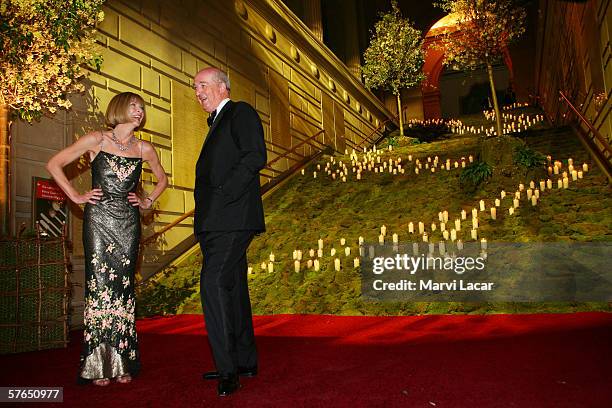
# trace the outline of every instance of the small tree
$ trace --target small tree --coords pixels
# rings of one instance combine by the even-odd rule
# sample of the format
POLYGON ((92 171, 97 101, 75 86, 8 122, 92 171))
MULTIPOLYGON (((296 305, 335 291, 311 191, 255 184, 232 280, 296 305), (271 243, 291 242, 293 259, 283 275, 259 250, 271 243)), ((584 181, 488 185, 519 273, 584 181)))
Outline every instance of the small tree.
POLYGON ((512 0, 441 0, 437 5, 444 10, 457 16, 455 31, 444 33, 440 47, 444 50, 445 65, 457 70, 474 70, 486 66, 490 85, 496 120, 497 135, 502 136, 501 117, 496 92, 492 66, 501 60, 508 44, 516 40, 524 33, 526 14, 524 9, 515 5, 512 0))
POLYGON ((94 51, 96 24, 104 18, 101 7, 105 0, 1 0, 0 5, 0 96, 0 197, 1 232, 7 233, 8 182, 10 117, 16 117, 30 122, 46 114, 54 114, 59 107, 67 109, 72 105, 67 96, 71 93, 83 91, 84 87, 80 80, 84 75, 82 64, 91 64, 98 70, 102 61, 94 51))
POLYGON ((361 67, 366 87, 373 89, 380 88, 392 92, 397 98, 400 132, 403 137, 403 125, 401 99, 400 94, 402 89, 418 85, 425 77, 422 71, 424 60, 422 45, 423 41, 421 32, 413 27, 408 19, 403 19, 396 0, 392 0, 392 9, 389 13, 381 14, 381 18, 376 24, 369 46, 364 54, 365 64, 361 67))

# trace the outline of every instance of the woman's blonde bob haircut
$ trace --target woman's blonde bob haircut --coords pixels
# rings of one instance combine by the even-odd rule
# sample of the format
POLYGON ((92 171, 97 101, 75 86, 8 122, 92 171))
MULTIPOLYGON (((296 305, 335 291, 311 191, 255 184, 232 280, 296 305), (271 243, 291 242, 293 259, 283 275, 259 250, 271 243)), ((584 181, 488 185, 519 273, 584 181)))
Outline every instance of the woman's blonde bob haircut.
POLYGON ((143 117, 139 127, 135 128, 135 130, 139 130, 143 128, 146 122, 146 112, 144 108, 145 104, 144 100, 140 95, 130 92, 123 92, 113 97, 108 105, 105 116, 106 123, 110 128, 114 128, 119 124, 130 122, 129 111, 129 106, 131 102, 135 100, 143 105, 143 117))

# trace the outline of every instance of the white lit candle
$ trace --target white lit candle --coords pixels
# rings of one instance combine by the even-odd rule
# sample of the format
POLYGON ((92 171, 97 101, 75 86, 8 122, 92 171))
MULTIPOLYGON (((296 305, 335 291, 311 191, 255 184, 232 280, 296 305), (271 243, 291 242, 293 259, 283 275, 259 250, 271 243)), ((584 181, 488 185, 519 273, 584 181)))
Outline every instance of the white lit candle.
POLYGON ((588 173, 588 164, 586 163, 584 163, 582 167, 582 171, 586 173, 587 171, 588 173))
POLYGON ((409 234, 410 233, 414 233, 414 227, 413 222, 410 222, 408 225, 409 234))
POLYGON ((342 238, 340 239, 340 243, 343 247, 345 245, 346 241, 346 239, 344 238, 342 238))
POLYGON ((262 262, 261 267, 261 269, 265 271, 267 268, 267 264, 266 262, 262 262))
POLYGON ((253 268, 252 266, 248 266, 247 273, 250 274, 248 275, 253 274, 253 268))
POLYGON ((471 237, 473 240, 477 240, 477 231, 476 229, 472 229, 471 232, 471 237))
POLYGON ((465 210, 462 210, 461 213, 461 218, 462 220, 466 220, 467 218, 467 214, 465 210))
POLYGON ((508 209, 509 215, 513 215, 514 213, 514 207, 511 207, 508 209))
POLYGON ((455 232, 458 232, 454 229, 451 229, 450 233, 450 237, 451 241, 455 241, 457 237, 457 233, 455 232))
POLYGON ((520 207, 519 206, 519 200, 515 198, 513 201, 513 204, 514 208, 520 207))
POLYGON ((442 232, 446 230, 446 223, 442 222, 440 224, 440 229, 442 232))
POLYGON ((449 232, 447 231, 443 231, 443 238, 446 240, 450 239, 449 238, 449 232))
POLYGON ((578 171, 577 175, 578 177, 578 179, 582 179, 583 177, 583 171, 578 171))
POLYGON ((379 235, 379 244, 383 245, 384 243, 384 235, 380 234, 382 235, 379 235))
POLYGON ((299 273, 300 271, 300 261, 296 260, 294 263, 294 269, 296 273, 299 273))
POLYGON ((496 207, 492 207, 490 208, 491 218, 494 220, 496 220, 496 207))
POLYGON ((313 261, 314 260, 310 259, 308 260, 307 261, 307 268, 310 269, 313 265, 313 261))
POLYGON ((351 253, 351 248, 349 247, 345 247, 345 256, 347 256, 348 257, 351 253))
POLYGON ((360 260, 357 256, 355 259, 354 257, 354 268, 359 268, 360 264, 360 260))
POLYGON ((478 218, 473 218, 472 221, 472 227, 475 229, 479 227, 479 222, 478 218))
POLYGON ((540 184, 540 190, 543 191, 545 190, 545 183, 542 179, 539 184, 540 184))
POLYGON ((336 253, 336 249, 334 248, 333 247, 330 251, 330 256, 331 256, 333 257, 336 253))
POLYGON ((538 200, 536 196, 535 195, 531 197, 531 200, 532 206, 536 206, 537 204, 537 200, 538 200))
POLYGON ((424 233, 422 238, 423 242, 428 242, 428 237, 427 233, 424 233))
POLYGON ((336 258, 334 261, 335 270, 338 271, 340 271, 341 265, 340 259, 336 258))
POLYGON ((309 257, 312 257, 310 258, 314 257, 315 253, 314 249, 311 248, 309 251, 309 257))
POLYGON ((319 271, 320 269, 320 264, 318 259, 315 259, 313 263, 315 271, 319 271))
POLYGON ((322 249, 318 249, 317 252, 317 257, 321 258, 322 256, 323 258, 323 251, 322 249))
POLYGON ((485 209, 485 204, 484 200, 480 200, 479 205, 480 203, 480 211, 484 211, 485 209))
POLYGON ((323 249, 323 241, 324 240, 320 239, 318 241, 318 247, 319 249, 323 249))
POLYGON ((394 233, 392 236, 393 243, 398 243, 398 234, 394 233))
POLYGON ((380 230, 381 231, 381 235, 384 236, 386 236, 386 230, 387 230, 385 225, 383 225, 380 230))
POLYGON ((547 179, 546 184, 546 186, 548 189, 552 189, 552 181, 551 179, 547 179))
POLYGON ((419 234, 423 234, 424 232, 424 224, 423 222, 419 222, 418 226, 419 228, 419 234))
POLYGON ((455 230, 460 231, 461 229, 461 220, 459 219, 455 219, 455 230))
POLYGON ((494 203, 496 207, 500 207, 501 204, 500 199, 495 199, 494 203))
POLYGON ((268 273, 273 273, 274 269, 274 264, 271 262, 269 262, 267 267, 268 271, 268 273))
POLYGON ((271 252, 269 256, 269 260, 272 262, 276 261, 275 260, 275 255, 271 252))
POLYGON ((569 187, 569 179, 566 177, 564 177, 563 180, 563 188, 566 189, 569 187))

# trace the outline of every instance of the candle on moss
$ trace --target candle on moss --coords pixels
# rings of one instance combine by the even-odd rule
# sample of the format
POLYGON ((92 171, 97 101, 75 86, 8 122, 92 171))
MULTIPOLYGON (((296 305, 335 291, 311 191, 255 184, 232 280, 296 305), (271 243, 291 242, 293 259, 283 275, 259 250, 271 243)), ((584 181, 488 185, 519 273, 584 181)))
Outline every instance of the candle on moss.
POLYGON ((519 185, 519 191, 523 191, 524 190, 524 186, 521 182, 519 185))
POLYGON ((481 199, 479 203, 480 207, 480 211, 485 211, 485 204, 484 200, 481 199))
POLYGON ((494 204, 496 207, 500 207, 501 203, 500 199, 495 199, 494 204))
POLYGON ((475 230, 476 229, 479 227, 479 222, 478 218, 473 218, 472 221, 472 226, 475 230))
POLYGON ((459 219, 455 219, 454 224, 455 222, 455 230, 460 231, 461 229, 461 220, 459 219))
POLYGON ((447 223, 443 222, 441 223, 440 224, 440 229, 443 233, 446 229, 446 224, 447 223))
POLYGON ((546 184, 546 186, 548 189, 552 189, 552 181, 551 179, 547 179, 546 184))
POLYGON ((424 233, 422 237, 423 242, 428 242, 428 237, 427 233, 424 233))
POLYGON ((272 262, 276 261, 275 260, 275 255, 271 252, 269 256, 269 260, 272 262))
POLYGON ((358 239, 358 244, 361 246, 364 242, 364 238, 361 236, 359 236, 358 239))
POLYGON ((514 208, 520 207, 519 206, 519 201, 516 197, 513 201, 513 204, 514 208))
POLYGON ((533 190, 529 189, 527 191, 527 200, 530 200, 532 195, 532 191, 533 190))
POLYGON ((323 251, 322 249, 318 249, 317 252, 317 257, 321 258, 322 256, 323 258, 323 251))
POLYGON ((248 266, 247 271, 247 273, 250 274, 248 275, 253 274, 253 268, 252 266, 248 266))
POLYGON ((539 183, 540 185, 540 190, 543 191, 545 190, 545 183, 542 179, 539 183))
POLYGON ((552 166, 548 166, 548 175, 552 175, 553 173, 553 168, 552 166))
POLYGON ((294 263, 294 269, 296 273, 299 273, 300 271, 300 261, 298 260, 297 259, 294 263))
POLYGON ((319 271, 320 269, 320 264, 318 259, 315 259, 313 263, 313 264, 315 271, 319 271))
POLYGON ((395 232, 392 236, 393 243, 398 243, 398 234, 396 233, 395 232))
POLYGON ((444 217, 442 212, 440 211, 438 214, 438 218, 440 222, 443 222, 444 221, 444 217))
POLYGON ((330 256, 331 256, 333 257, 336 253, 336 249, 334 248, 333 247, 330 251, 330 256))
POLYGON ((314 257, 315 252, 314 249, 310 248, 312 249, 309 249, 309 257, 312 257, 310 258, 314 257))
POLYGON ((448 221, 448 211, 444 210, 443 213, 443 220, 446 224, 448 221))
POLYGON ((578 177, 578 179, 582 179, 583 177, 583 171, 578 171, 577 175, 578 177))
POLYGON ((508 209, 509 215, 513 215, 514 213, 514 207, 511 207, 508 209))
POLYGON ((453 229, 451 229, 450 233, 450 237, 451 241, 455 241, 457 237, 457 230, 453 229))
POLYGON ((310 259, 308 261, 307 259, 307 264, 306 264, 308 269, 310 269, 313 265, 313 261, 314 260, 310 259))
POLYGON ((471 237, 473 240, 477 240, 477 231, 476 229, 472 229, 471 232, 471 237))
POLYGON ((534 189, 534 195, 538 200, 540 197, 540 191, 536 189, 535 191, 534 189))
POLYGON ((354 268, 359 268, 360 264, 360 259, 357 257, 355 257, 354 260, 354 268))
POLYGON ((341 267, 341 264, 340 259, 336 258, 335 258, 334 262, 334 266, 336 271, 340 271, 341 267))
POLYGON ((473 208, 472 211, 472 218, 477 218, 478 216, 478 210, 475 208, 473 208))
POLYGON ((419 222, 418 226, 419 230, 419 234, 423 234, 424 232, 424 224, 423 222, 419 222))
POLYGON ((537 197, 535 195, 531 197, 531 200, 532 206, 536 206, 537 205, 537 201, 538 201, 537 197))
POLYGON ((506 193, 503 189, 500 194, 500 197, 503 201, 504 197, 505 199, 506 193))
POLYGON ((563 188, 566 189, 569 187, 569 179, 566 177, 564 177, 563 180, 563 188))
POLYGON ((559 168, 556 164, 553 169, 554 174, 557 175, 559 174, 559 168))
POLYGON ((583 163, 582 170, 582 171, 586 173, 587 171, 588 173, 588 168, 589 168, 587 163, 583 163))
POLYGON ((563 183, 562 179, 558 179, 557 182, 557 187, 558 189, 562 189, 563 187, 563 183))
POLYGON ((449 232, 447 231, 443 231, 443 238, 446 240, 450 239, 449 238, 449 232))
POLYGON ((408 225, 409 234, 410 232, 411 234, 414 233, 414 227, 413 222, 410 222, 408 225))
POLYGON ((320 239, 318 241, 318 247, 319 249, 323 249, 323 241, 324 240, 320 239))
POLYGON ((530 189, 535 189, 535 184, 533 180, 531 181, 530 181, 529 185, 530 189))
POLYGON ((496 220, 496 207, 492 207, 490 208, 491 218, 494 220, 496 220))
POLYGON ((462 210, 461 213, 461 218, 462 220, 466 220, 467 218, 467 214, 465 210, 462 210))
POLYGON ((262 262, 261 266, 261 270, 265 270, 267 269, 267 265, 266 262, 262 262))
POLYGON ((340 240, 340 244, 343 246, 345 245, 346 241, 346 240, 343 236, 340 240))
POLYGON ((345 247, 345 256, 347 256, 348 257, 351 253, 351 248, 349 247, 345 247))
POLYGON ((382 245, 384 244, 384 237, 385 239, 384 235, 380 234, 382 235, 379 235, 379 244, 382 245))
POLYGON ((269 262, 267 266, 268 273, 273 273, 274 269, 274 264, 271 262, 269 262))
POLYGON ((578 179, 578 172, 575 170, 574 169, 571 173, 572 177, 572 180, 575 181, 578 179))
POLYGON ((384 225, 380 228, 381 234, 382 236, 386 236, 386 233, 387 229, 385 225, 384 225))

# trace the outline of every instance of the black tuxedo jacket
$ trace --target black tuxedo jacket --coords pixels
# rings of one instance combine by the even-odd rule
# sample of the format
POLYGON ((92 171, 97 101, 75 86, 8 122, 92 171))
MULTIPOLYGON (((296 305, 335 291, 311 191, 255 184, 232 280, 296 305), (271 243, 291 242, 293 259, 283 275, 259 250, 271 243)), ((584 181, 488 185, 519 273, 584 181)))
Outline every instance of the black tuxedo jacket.
POLYGON ((196 165, 196 174, 194 194, 195 202, 194 231, 196 235, 205 231, 224 231, 251 230, 257 232, 265 231, 265 226, 260 186, 259 171, 267 164, 267 153, 261 121, 256 111, 248 103, 228 101, 218 113, 208 133, 196 165))

